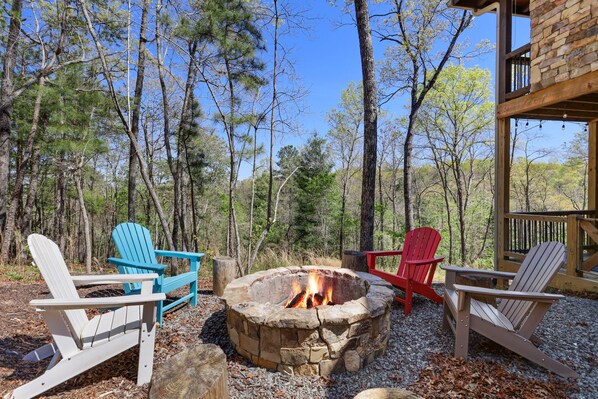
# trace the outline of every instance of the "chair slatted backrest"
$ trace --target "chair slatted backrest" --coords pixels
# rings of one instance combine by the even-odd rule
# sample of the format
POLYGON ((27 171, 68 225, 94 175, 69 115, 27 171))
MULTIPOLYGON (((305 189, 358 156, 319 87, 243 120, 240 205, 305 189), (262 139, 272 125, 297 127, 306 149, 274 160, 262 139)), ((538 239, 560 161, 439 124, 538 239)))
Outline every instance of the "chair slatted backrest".
MULTIPOLYGON (((407 268, 405 262, 407 260, 414 260, 433 259, 441 238, 439 232, 429 227, 421 227, 412 230, 407 233, 404 242, 403 251, 397 273, 401 277, 407 277, 407 268)), ((415 272, 411 279, 420 283, 431 284, 433 276, 430 272, 431 264, 414 267, 415 272)))
MULTIPOLYGON (((54 242, 42 235, 38 234, 31 234, 28 238, 28 244, 35 264, 39 269, 48 287, 53 298, 58 299, 80 299, 59 248, 54 242)), ((74 338, 81 337, 84 325, 89 322, 84 309, 70 310, 62 311, 65 317, 74 338)))
MULTIPOLYGON (((531 248, 520 267, 509 288, 510 291, 536 292, 544 292, 552 279, 565 262, 566 252, 566 248, 562 243, 556 242, 546 242, 531 248)), ((497 309, 509 319, 516 328, 524 321, 534 305, 533 301, 502 300, 497 309)))
MULTIPOLYGON (((127 222, 117 225, 111 234, 119 253, 122 259, 126 260, 151 264, 157 264, 154 246, 148 229, 136 223, 127 222)), ((118 266, 119 273, 124 274, 131 274, 154 273, 150 270, 124 266, 118 266)), ((132 284, 124 284, 125 290, 128 292, 135 289, 140 289, 140 283, 134 283, 132 284)))

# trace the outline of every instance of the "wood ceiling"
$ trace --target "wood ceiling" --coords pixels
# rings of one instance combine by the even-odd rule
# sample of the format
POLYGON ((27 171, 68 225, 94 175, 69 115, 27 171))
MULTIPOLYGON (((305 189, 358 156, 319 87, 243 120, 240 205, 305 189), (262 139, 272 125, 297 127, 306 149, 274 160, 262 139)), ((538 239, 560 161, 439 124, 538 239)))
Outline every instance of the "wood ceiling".
POLYGON ((500 104, 497 108, 497 118, 509 117, 514 118, 552 120, 561 120, 583 122, 598 121, 598 70, 558 83, 548 87, 500 104))
MULTIPOLYGON (((482 9, 494 3, 498 3, 500 0, 449 0, 448 2, 449 6, 453 7, 467 9, 472 10, 476 10, 482 9)), ((519 16, 524 16, 529 17, 530 0, 514 0, 514 9, 513 14, 519 16)))

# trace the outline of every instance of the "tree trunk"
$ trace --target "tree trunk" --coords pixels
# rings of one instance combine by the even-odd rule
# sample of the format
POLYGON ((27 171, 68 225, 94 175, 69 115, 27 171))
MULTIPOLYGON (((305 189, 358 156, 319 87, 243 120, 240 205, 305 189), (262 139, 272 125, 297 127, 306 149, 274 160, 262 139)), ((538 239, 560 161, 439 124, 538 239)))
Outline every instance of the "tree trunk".
POLYGON ((20 164, 17 170, 13 191, 4 229, 2 245, 0 251, 0 262, 6 262, 9 257, 10 245, 11 245, 14 232, 16 215, 18 208, 18 202, 21 197, 23 188, 23 183, 27 169, 28 163, 32 156, 35 137, 38 130, 40 115, 40 111, 44 88, 45 78, 40 77, 38 91, 34 106, 32 124, 27 139, 27 145, 20 164))
POLYGON ((274 26, 273 61, 272 84, 272 101, 270 113, 270 131, 269 154, 269 176, 268 187, 267 210, 266 219, 268 223, 271 219, 272 209, 273 181, 273 147, 275 124, 275 113, 278 101, 277 92, 278 61, 277 57, 278 39, 279 15, 278 4, 277 0, 273 0, 274 12, 274 26))
POLYGON ((362 190, 361 199, 361 210, 360 251, 373 250, 374 220, 374 211, 376 176, 377 138, 377 93, 374 58, 367 0, 354 0, 360 49, 364 97, 364 144, 362 190))
POLYGON ((234 86, 230 68, 229 60, 225 58, 225 66, 227 75, 230 98, 229 102, 230 114, 227 133, 229 152, 229 165, 230 169, 229 178, 229 209, 227 233, 227 241, 226 252, 227 256, 235 257, 240 264, 239 260, 240 252, 238 249, 239 243, 239 238, 237 232, 235 208, 236 174, 237 163, 235 157, 235 105, 236 107, 234 86))
MULTIPOLYGON (((188 134, 192 123, 193 116, 193 92, 195 87, 196 71, 196 65, 194 61, 195 54, 197 50, 198 42, 193 41, 188 44, 188 49, 190 55, 181 114, 177 137, 177 155, 176 165, 171 166, 172 160, 171 156, 169 165, 173 174, 175 194, 174 214, 175 222, 175 226, 179 228, 184 248, 188 247, 185 219, 186 210, 186 202, 182 186, 184 179, 184 173, 183 166, 186 162, 183 142, 187 139, 183 136, 188 134)), ((177 240, 174 236, 173 240, 177 240)), ((173 236, 175 235, 173 229, 173 236)))
POLYGON ((457 196, 458 214, 459 220, 460 242, 461 262, 466 265, 467 256, 466 249, 465 218, 465 214, 466 210, 464 196, 465 196, 463 184, 462 173, 460 169, 459 164, 457 164, 456 176, 457 196))
POLYGON ((31 165, 30 182, 23 216, 21 225, 21 229, 24 237, 28 237, 32 232, 33 224, 32 215, 38 188, 41 151, 39 146, 35 146, 33 152, 31 165))
POLYGON ((384 226, 385 210, 383 192, 383 179, 382 172, 384 157, 384 146, 383 144, 381 154, 381 158, 378 163, 378 190, 380 214, 380 218, 379 227, 380 235, 378 247, 380 249, 384 249, 384 226))
POLYGON ((404 178, 404 196, 405 218, 405 232, 411 231, 414 227, 413 204, 413 180, 412 163, 413 141, 413 126, 414 126, 417 113, 414 109, 414 105, 412 103, 412 109, 409 117, 409 121, 404 144, 404 168, 403 172, 404 178))
MULTIPOLYGON (((144 0, 141 12, 141 17, 139 39, 138 57, 135 88, 131 124, 131 133, 135 141, 139 136, 140 105, 142 97, 144 81, 146 56, 145 51, 147 39, 146 34, 147 19, 149 4, 149 0, 144 0)), ((139 164, 136 158, 135 147, 131 143, 129 151, 128 199, 128 220, 132 222, 136 221, 136 195, 137 179, 139 164)))
POLYGON ((74 178, 75 182, 76 189, 78 194, 78 199, 82 217, 84 224, 85 250, 85 260, 86 270, 87 274, 91 274, 92 270, 91 268, 92 264, 92 247, 91 230, 90 226, 89 217, 85 205, 83 191, 81 182, 82 178, 80 175, 82 166, 82 161, 80 165, 80 169, 78 172, 79 175, 74 178))
POLYGON ((4 54, 4 61, 0 91, 0 104, 9 104, 0 110, 0 229, 4 230, 6 219, 7 196, 8 192, 10 171, 10 140, 12 124, 12 101, 7 100, 12 97, 13 91, 13 82, 14 68, 16 63, 21 25, 22 0, 13 0, 10 12, 10 23, 7 36, 4 54))
MULTIPOLYGON (((193 249, 196 253, 199 251, 198 226, 198 221, 197 214, 194 182, 193 178, 189 179, 190 198, 192 217, 192 236, 193 249)), ((187 160, 186 164, 187 168, 187 172, 190 177, 192 176, 191 171, 191 167, 188 161, 188 144, 187 139, 184 143, 185 159, 187 160)))

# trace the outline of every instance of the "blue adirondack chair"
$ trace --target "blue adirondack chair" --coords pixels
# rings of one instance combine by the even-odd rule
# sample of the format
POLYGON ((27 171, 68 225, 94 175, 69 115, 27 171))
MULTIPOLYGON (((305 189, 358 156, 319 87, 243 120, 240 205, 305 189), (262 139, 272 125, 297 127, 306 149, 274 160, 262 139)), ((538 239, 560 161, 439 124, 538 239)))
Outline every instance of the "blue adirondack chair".
MULTIPOLYGON (((167 293, 189 284, 189 293, 181 298, 165 306, 162 300, 157 306, 157 322, 162 324, 162 316, 164 312, 188 300, 191 306, 197 306, 197 282, 200 263, 203 253, 195 253, 160 250, 155 249, 148 229, 136 223, 121 223, 112 231, 112 236, 121 258, 108 258, 109 262, 117 266, 120 274, 128 274, 156 273, 160 276, 154 282, 154 293, 167 293), (165 276, 166 266, 158 263, 156 256, 189 259, 190 263, 190 271, 174 276, 165 276)), ((125 294, 138 294, 142 285, 138 283, 123 284, 125 294)))

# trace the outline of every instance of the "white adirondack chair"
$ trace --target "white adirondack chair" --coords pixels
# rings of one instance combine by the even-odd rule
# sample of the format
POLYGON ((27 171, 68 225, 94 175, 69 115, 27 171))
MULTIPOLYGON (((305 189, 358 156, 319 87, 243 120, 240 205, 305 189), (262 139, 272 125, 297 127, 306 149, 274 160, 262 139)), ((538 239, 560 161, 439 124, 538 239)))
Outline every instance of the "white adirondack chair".
POLYGON ((158 274, 125 275, 71 276, 57 245, 46 237, 34 233, 28 237, 28 242, 34 260, 46 282, 52 296, 51 299, 32 300, 30 304, 40 312, 52 335, 54 342, 46 345, 28 354, 24 359, 30 361, 39 360, 53 356, 45 373, 32 381, 16 389, 4 397, 17 399, 34 397, 136 345, 140 344, 137 385, 150 382, 153 365, 153 358, 156 323, 156 303, 165 299, 165 294, 152 293, 153 281, 158 274), (140 295, 100 298, 80 298, 76 290, 75 285, 100 284, 120 284, 141 281, 142 287, 140 295), (114 311, 108 311, 89 320, 84 309, 120 307, 114 311))
POLYGON ((441 266, 446 272, 443 325, 446 329, 450 328, 455 334, 455 356, 467 358, 469 334, 471 329, 535 363, 564 377, 580 378, 577 373, 565 365, 550 357, 536 347, 530 340, 534 331, 552 304, 565 297, 557 294, 548 294, 543 292, 565 261, 566 246, 557 242, 545 242, 530 249, 517 273, 493 271, 447 266, 441 266), (500 279, 513 280, 508 290, 499 290, 456 284, 458 274, 489 277, 500 279), (475 298, 501 298, 500 304, 496 307, 475 298))

